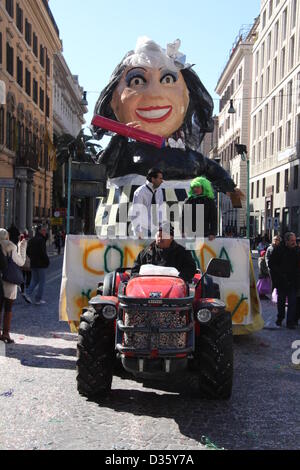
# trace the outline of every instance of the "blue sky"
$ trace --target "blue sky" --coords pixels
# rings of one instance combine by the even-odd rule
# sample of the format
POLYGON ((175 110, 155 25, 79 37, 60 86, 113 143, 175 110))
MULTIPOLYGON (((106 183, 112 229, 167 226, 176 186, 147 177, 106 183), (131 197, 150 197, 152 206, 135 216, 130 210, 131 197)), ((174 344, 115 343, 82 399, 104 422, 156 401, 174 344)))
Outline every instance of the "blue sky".
MULTIPOLYGON (((64 56, 72 73, 79 76, 80 85, 88 91, 89 113, 85 116, 88 126, 93 114, 93 108, 100 92, 107 82, 114 68, 128 51, 135 48, 137 37, 145 35, 156 41, 162 47, 178 38, 182 39, 180 49, 187 57, 187 62, 196 64, 194 68, 213 98, 217 98, 214 90, 220 75, 228 59, 230 50, 242 26, 252 24, 260 12, 260 0, 150 0, 146 2, 141 0, 75 0, 50 0, 49 4, 60 31, 60 36, 63 41, 63 50, 64 56)), ((218 111, 218 102, 214 100, 216 114, 218 111)))

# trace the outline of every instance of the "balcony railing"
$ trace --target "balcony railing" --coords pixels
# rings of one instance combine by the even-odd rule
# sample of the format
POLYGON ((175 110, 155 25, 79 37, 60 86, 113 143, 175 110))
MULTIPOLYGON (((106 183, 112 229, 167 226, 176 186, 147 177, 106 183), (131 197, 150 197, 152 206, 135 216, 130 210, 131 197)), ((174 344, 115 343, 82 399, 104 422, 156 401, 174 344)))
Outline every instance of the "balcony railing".
POLYGON ((31 147, 30 145, 28 146, 21 146, 21 148, 17 151, 16 156, 16 167, 23 167, 30 168, 33 170, 38 170, 38 156, 31 147))

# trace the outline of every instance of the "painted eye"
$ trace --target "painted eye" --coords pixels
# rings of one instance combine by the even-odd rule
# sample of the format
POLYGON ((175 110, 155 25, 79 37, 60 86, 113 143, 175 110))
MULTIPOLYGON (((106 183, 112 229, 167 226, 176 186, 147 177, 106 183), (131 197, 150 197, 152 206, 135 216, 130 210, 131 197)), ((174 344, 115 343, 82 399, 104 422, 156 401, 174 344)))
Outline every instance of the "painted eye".
POLYGON ((171 84, 175 83, 177 79, 174 75, 170 74, 167 74, 163 76, 160 81, 161 81, 162 84, 171 84))
POLYGON ((135 87, 143 85, 147 82, 146 81, 142 76, 134 76, 128 80, 128 86, 131 87, 135 87))

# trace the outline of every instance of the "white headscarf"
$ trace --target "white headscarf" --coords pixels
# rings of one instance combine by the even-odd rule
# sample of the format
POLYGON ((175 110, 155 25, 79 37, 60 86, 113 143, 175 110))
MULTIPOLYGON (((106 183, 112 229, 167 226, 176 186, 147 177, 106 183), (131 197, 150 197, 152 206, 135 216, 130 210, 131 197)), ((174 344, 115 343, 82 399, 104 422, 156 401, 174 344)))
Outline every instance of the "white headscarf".
POLYGON ((126 57, 123 63, 128 66, 136 67, 167 68, 171 71, 177 71, 185 67, 186 56, 178 51, 181 44, 179 38, 172 43, 167 45, 167 49, 165 50, 152 40, 145 36, 142 37, 138 38, 134 54, 126 57))
POLYGON ((9 240, 9 234, 7 230, 3 228, 1 228, 0 231, 0 241, 5 240, 9 240))

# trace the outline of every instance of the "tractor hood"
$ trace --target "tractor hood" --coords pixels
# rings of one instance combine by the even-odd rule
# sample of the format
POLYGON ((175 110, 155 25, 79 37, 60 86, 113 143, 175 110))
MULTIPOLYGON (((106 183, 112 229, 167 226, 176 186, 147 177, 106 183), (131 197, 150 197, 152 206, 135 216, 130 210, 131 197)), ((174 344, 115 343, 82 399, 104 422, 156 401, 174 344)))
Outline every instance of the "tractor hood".
POLYGON ((183 298, 187 296, 187 288, 185 282, 181 278, 168 276, 140 276, 131 279, 128 283, 126 289, 126 296, 136 298, 150 298, 154 300, 156 299, 179 298, 183 298))

